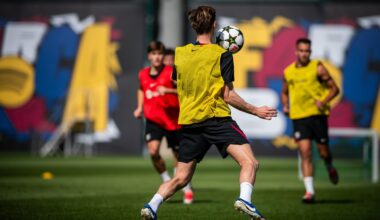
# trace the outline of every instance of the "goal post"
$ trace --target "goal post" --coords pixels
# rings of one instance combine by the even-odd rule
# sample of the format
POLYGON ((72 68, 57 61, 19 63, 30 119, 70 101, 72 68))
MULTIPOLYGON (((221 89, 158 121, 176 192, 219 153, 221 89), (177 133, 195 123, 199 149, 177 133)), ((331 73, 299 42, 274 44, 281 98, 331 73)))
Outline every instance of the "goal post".
MULTIPOLYGON (((362 137, 366 138, 370 138, 372 143, 372 163, 371 168, 372 172, 371 175, 371 179, 372 183, 377 183, 379 179, 379 139, 377 131, 372 129, 358 128, 330 128, 329 131, 329 136, 332 137, 349 137, 356 138, 354 137, 362 138, 362 137)), ((300 156, 298 153, 298 170, 299 178, 302 179, 301 163, 300 156)), ((366 157, 368 150, 368 146, 364 146, 363 151, 363 156, 366 157)))

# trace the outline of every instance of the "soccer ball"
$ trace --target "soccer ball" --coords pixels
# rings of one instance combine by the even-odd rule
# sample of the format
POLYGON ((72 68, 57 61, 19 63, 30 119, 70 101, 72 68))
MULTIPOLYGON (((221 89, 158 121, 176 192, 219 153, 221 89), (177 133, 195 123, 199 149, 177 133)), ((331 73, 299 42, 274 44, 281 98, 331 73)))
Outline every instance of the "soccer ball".
POLYGON ((243 47, 244 41, 243 33, 241 32, 239 28, 232 26, 227 26, 218 30, 216 34, 216 43, 225 49, 232 53, 236 53, 237 52, 243 47))

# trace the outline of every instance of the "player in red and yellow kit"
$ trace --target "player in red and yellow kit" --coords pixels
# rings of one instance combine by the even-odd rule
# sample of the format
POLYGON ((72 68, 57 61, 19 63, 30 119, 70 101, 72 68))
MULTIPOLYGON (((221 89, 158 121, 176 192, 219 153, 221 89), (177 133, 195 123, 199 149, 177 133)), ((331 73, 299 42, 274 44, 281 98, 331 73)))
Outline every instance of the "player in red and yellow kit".
MULTIPOLYGON (((137 118, 144 116, 146 120, 145 139, 154 166, 156 170, 160 175, 164 183, 171 179, 166 169, 165 162, 159 153, 162 138, 166 136, 168 146, 173 151, 176 167, 177 161, 180 135, 178 122, 179 108, 178 98, 174 83, 171 79, 171 75, 173 71, 173 67, 164 65, 163 63, 165 47, 161 42, 153 41, 148 45, 148 59, 151 65, 140 70, 139 75, 140 87, 137 93, 137 99, 138 101, 137 108, 134 112, 134 116, 137 118)), ((193 193, 189 182, 183 189, 184 193, 184 203, 189 204, 193 202, 193 193)))

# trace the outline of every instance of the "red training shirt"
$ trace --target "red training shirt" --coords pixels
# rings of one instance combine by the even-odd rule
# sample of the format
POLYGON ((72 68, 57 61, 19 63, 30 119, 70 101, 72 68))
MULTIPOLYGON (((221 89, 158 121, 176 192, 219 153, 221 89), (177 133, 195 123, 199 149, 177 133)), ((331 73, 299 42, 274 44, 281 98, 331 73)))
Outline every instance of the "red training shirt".
POLYGON ((160 95, 157 90, 157 86, 163 86, 169 88, 174 88, 173 81, 172 83, 171 76, 173 69, 171 66, 164 66, 162 70, 157 75, 153 76, 150 75, 150 67, 143 68, 139 73, 140 87, 144 94, 144 115, 146 119, 151 121, 157 124, 163 128, 170 131, 175 130, 181 128, 178 124, 179 109, 179 105, 178 98, 177 94, 168 94, 160 95))

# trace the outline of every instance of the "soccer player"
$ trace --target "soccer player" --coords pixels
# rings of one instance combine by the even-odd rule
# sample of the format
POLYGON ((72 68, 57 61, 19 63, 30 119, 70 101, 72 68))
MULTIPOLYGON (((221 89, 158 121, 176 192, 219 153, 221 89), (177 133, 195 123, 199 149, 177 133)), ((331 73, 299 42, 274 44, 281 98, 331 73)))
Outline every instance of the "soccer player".
POLYGON ((244 213, 255 219, 264 219, 262 215, 251 202, 251 196, 259 164, 253 153, 246 137, 237 124, 231 117, 231 112, 228 104, 240 110, 258 117, 269 120, 277 115, 277 110, 266 106, 257 107, 245 102, 235 91, 233 85, 234 75, 233 55, 217 45, 212 43, 213 35, 216 25, 215 19, 216 13, 214 8, 207 6, 201 6, 188 12, 188 18, 197 35, 196 42, 181 47, 177 47, 175 53, 175 66, 172 77, 177 83, 177 89, 180 105, 179 122, 182 126, 182 137, 179 150, 179 160, 176 173, 173 179, 162 184, 149 203, 145 204, 141 212, 142 219, 156 219, 158 208, 162 202, 171 196, 190 181, 195 171, 197 163, 201 161, 211 145, 215 145, 224 159, 229 155, 240 165, 240 195, 234 204, 235 209, 244 213))
POLYGON ((313 184, 312 147, 312 140, 316 141, 320 155, 325 162, 330 179, 333 184, 338 184, 338 175, 337 171, 334 167, 331 153, 329 149, 328 124, 328 117, 330 110, 330 101, 339 94, 339 89, 327 70, 319 60, 310 60, 311 50, 311 41, 306 38, 301 38, 296 41, 296 61, 290 64, 284 71, 284 78, 281 98, 284 113, 289 115, 293 122, 294 138, 299 146, 299 150, 301 157, 302 170, 306 192, 302 199, 303 203, 313 203, 315 200, 315 192, 313 184))
POLYGON ((170 48, 167 48, 165 51, 165 55, 163 63, 168 66, 173 66, 174 64, 174 50, 170 48))
MULTIPOLYGON (((173 151, 175 167, 177 165, 178 151, 180 135, 179 130, 180 126, 178 124, 179 106, 177 92, 171 79, 171 75, 173 71, 172 67, 163 64, 165 47, 161 42, 153 41, 148 45, 148 59, 151 65, 139 71, 140 88, 137 93, 137 108, 134 112, 135 118, 141 118, 143 114, 146 120, 145 138, 151 159, 156 170, 160 175, 163 182, 170 180, 171 177, 166 169, 165 162, 159 153, 162 138, 166 136, 168 146, 173 151)), ((193 192, 189 182, 183 189, 184 193, 184 204, 191 204, 193 201, 193 192)))

